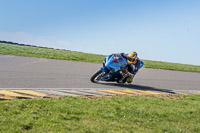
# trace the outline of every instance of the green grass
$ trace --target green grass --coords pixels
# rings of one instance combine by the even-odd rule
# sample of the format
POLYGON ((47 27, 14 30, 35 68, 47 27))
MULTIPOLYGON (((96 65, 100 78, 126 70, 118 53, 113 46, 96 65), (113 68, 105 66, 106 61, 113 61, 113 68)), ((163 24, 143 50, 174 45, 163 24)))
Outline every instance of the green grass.
POLYGON ((0 54, 16 55, 21 56, 35 57, 44 58, 54 59, 67 60, 79 61, 86 62, 99 63, 104 61, 102 60, 106 57, 102 55, 91 54, 79 52, 75 52, 62 50, 58 50, 42 48, 26 46, 21 46, 8 44, 4 44, 0 43, 0 54))
MULTIPOLYGON (((51 49, 41 48, 26 46, 22 46, 7 44, 0 43, 0 54, 16 55, 23 56, 34 57, 45 58, 54 59, 69 60, 85 62, 98 63, 102 63, 106 55, 102 55, 92 54, 80 52, 76 52, 61 50, 57 50, 51 49)), ((200 72, 200 66, 190 65, 174 63, 161 62, 157 61, 143 60, 145 65, 143 66, 147 68, 163 69, 181 71, 196 72, 200 72)))
POLYGON ((132 132, 142 133, 146 132, 151 133, 180 133, 191 133, 200 132, 200 96, 196 95, 190 95, 188 96, 182 96, 175 100, 173 100, 166 98, 144 97, 117 97, 107 98, 105 97, 93 99, 89 99, 73 97, 64 97, 56 99, 40 99, 22 100, 4 101, 0 101, 0 132, 53 132, 78 132, 86 132, 90 133, 97 132, 105 133, 110 132, 117 132, 121 133, 132 132))
POLYGON ((172 63, 157 61, 143 60, 145 64, 144 68, 145 67, 148 68, 161 69, 172 70, 179 71, 194 72, 198 72, 199 74, 200 70, 200 66, 194 65, 183 64, 177 63, 172 63))

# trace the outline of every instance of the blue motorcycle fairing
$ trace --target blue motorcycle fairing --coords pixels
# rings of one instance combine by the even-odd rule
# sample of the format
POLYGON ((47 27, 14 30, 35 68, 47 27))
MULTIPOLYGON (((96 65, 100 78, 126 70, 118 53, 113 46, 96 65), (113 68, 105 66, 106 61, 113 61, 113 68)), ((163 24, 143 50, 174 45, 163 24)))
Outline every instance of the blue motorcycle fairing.
POLYGON ((119 54, 115 54, 107 56, 108 57, 106 63, 105 62, 105 67, 112 71, 116 72, 117 71, 123 66, 126 66, 127 65, 127 61, 119 54), (115 63, 113 60, 114 58, 116 61, 115 63))
POLYGON ((139 69, 141 69, 142 68, 144 64, 143 61, 140 61, 140 65, 139 69))
POLYGON ((106 72, 110 71, 105 67, 101 67, 101 71, 106 72))
POLYGON ((107 81, 115 81, 116 78, 121 78, 121 73, 120 75, 119 71, 121 68, 122 67, 126 67, 127 63, 127 61, 119 54, 112 54, 114 55, 110 55, 105 58, 103 62, 103 67, 101 69, 104 73, 105 71, 107 75, 103 78, 100 80, 107 81), (113 60, 114 58, 115 60, 115 61, 113 60))
POLYGON ((109 55, 104 59, 103 64, 104 67, 106 63, 108 61, 109 61, 112 56, 113 55, 109 55))

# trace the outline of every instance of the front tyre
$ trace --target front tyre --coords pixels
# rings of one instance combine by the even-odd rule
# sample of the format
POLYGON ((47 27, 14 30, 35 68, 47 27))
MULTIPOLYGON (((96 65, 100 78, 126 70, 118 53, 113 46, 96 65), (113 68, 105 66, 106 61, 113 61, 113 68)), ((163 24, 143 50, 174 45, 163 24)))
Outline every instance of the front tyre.
POLYGON ((100 81, 103 76, 104 76, 105 72, 104 72, 100 70, 98 71, 92 76, 90 80, 92 81, 90 82, 96 83, 100 81))

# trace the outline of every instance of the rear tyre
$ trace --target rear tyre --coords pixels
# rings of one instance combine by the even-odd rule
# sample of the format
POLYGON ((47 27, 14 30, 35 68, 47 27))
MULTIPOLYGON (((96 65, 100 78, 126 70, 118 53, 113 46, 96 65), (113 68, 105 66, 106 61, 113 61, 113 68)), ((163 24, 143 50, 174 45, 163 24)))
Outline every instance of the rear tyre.
POLYGON ((100 70, 98 71, 92 76, 90 80, 92 81, 90 82, 96 83, 100 81, 103 76, 104 76, 105 72, 104 72, 100 70))

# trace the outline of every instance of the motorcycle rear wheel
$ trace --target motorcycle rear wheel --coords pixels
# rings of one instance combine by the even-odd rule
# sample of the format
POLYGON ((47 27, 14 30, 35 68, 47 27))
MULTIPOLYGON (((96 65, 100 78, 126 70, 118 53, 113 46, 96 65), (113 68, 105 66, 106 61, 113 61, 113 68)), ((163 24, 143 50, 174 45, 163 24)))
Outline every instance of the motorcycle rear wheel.
POLYGON ((90 82, 96 83, 100 81, 103 76, 104 76, 105 72, 104 72, 100 70, 98 71, 92 76, 90 80, 92 81, 90 82))

